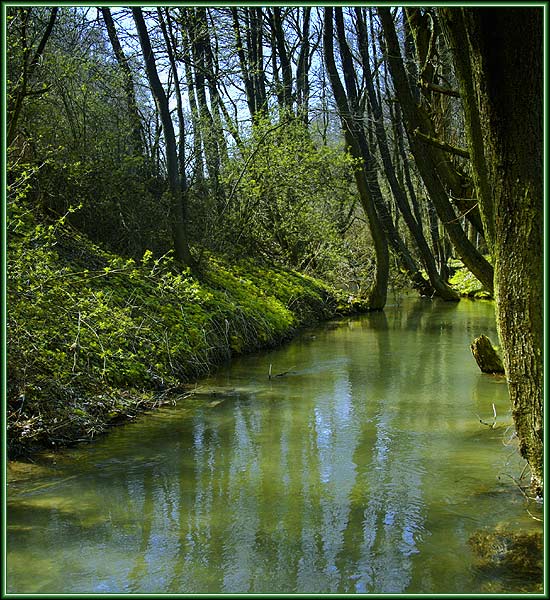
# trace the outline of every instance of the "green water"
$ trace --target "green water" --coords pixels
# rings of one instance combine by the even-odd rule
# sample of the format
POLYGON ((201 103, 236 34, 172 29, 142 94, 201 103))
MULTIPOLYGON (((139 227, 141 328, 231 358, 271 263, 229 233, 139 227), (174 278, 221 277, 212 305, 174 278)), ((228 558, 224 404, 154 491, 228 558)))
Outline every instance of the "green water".
POLYGON ((8 486, 7 592, 32 593, 138 592, 145 593, 451 593, 524 590, 534 583, 507 569, 483 570, 478 565, 467 540, 474 531, 497 526, 526 531, 540 530, 541 524, 528 516, 525 500, 509 476, 520 477, 523 466, 512 443, 507 389, 501 378, 479 374, 468 345, 481 332, 496 340, 492 304, 483 301, 452 304, 408 298, 378 314, 343 319, 306 332, 281 349, 238 359, 200 384, 197 395, 147 415, 87 445, 60 453, 16 477, 8 486), (493 402, 497 411, 497 426, 492 430, 478 420, 493 421, 493 402), (269 364, 273 374, 289 371, 285 376, 268 379, 269 364))

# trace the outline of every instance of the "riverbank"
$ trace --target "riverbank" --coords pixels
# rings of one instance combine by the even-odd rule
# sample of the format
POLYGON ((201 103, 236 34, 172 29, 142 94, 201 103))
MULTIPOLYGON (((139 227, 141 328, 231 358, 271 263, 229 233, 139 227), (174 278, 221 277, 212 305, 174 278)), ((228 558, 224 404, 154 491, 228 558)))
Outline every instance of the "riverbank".
MULTIPOLYGON (((454 290, 458 292, 460 296, 476 299, 493 299, 490 293, 486 291, 480 281, 466 268, 461 260, 457 259, 450 259, 448 265, 453 273, 449 279, 449 283, 454 290)), ((489 262, 493 262, 489 254, 484 256, 489 262)))
POLYGON ((203 254, 196 274, 180 269, 169 255, 156 259, 147 251, 140 262, 110 254, 60 222, 49 227, 35 224, 28 213, 10 235, 8 281, 8 307, 7 414, 8 456, 13 459, 40 450, 90 440, 113 425, 188 393, 192 382, 234 355, 276 346, 289 339, 298 328, 335 316, 367 309, 363 303, 314 279, 294 271, 260 265, 248 260, 229 266, 222 258, 203 254))

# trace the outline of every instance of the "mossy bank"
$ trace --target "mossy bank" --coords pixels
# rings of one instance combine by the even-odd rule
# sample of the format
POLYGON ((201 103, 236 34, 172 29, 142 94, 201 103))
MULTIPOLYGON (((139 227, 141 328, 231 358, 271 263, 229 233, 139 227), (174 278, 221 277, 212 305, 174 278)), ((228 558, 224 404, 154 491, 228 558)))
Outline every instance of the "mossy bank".
POLYGON ((287 269, 262 266, 246 259, 230 266, 221 258, 203 254, 196 275, 178 267, 170 255, 155 259, 149 251, 138 261, 117 256, 100 249, 60 220, 48 226, 35 222, 32 212, 22 210, 10 216, 8 252, 8 320, 7 400, 8 456, 17 457, 37 450, 89 440, 114 424, 183 394, 193 380, 208 373, 212 367, 234 355, 277 345, 292 336, 296 329, 319 320, 366 308, 360 303, 312 278, 287 269))
MULTIPOLYGON (((466 268, 461 260, 457 259, 449 259, 448 266, 453 274, 449 279, 449 283, 461 296, 479 299, 492 299, 491 294, 485 289, 480 281, 466 268)), ((492 263, 491 257, 485 254, 485 258, 492 263)))

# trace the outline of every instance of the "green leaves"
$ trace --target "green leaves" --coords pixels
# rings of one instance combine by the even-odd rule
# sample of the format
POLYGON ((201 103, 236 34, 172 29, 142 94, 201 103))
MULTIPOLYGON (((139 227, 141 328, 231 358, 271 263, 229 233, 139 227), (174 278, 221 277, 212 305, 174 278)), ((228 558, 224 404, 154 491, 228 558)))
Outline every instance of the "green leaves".
POLYGON ((207 372, 212 363, 233 352, 248 351, 267 344, 274 344, 288 336, 291 330, 320 310, 329 289, 315 280, 287 270, 276 270, 260 267, 247 260, 231 268, 220 258, 207 255, 203 265, 204 276, 199 281, 186 269, 177 268, 171 253, 157 258, 148 249, 140 262, 104 252, 74 231, 63 228, 61 219, 53 223, 36 222, 32 211, 14 202, 11 216, 26 214, 20 221, 19 237, 10 239, 8 259, 9 269, 9 351, 25 374, 20 384, 52 380, 63 386, 85 385, 86 381, 101 381, 114 386, 168 386, 207 372))
POLYGON ((256 123, 251 136, 245 143, 239 156, 233 158, 226 167, 223 177, 226 188, 231 190, 231 209, 223 223, 224 229, 231 237, 231 246, 236 242, 234 232, 238 232, 237 242, 255 256, 259 255, 292 267, 309 270, 322 277, 340 262, 344 254, 342 225, 354 204, 355 190, 352 184, 354 162, 340 147, 317 145, 302 123, 295 121, 287 123, 281 127, 266 121, 256 123))

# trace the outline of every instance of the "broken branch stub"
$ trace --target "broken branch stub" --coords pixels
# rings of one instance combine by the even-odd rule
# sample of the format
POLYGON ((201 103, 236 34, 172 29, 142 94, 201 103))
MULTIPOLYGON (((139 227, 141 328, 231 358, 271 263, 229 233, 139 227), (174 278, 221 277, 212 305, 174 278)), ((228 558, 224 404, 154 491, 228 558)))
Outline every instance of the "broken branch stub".
POLYGON ((484 373, 504 373, 504 367, 501 359, 496 350, 493 346, 489 338, 484 335, 481 335, 473 341, 470 347, 473 355, 480 369, 484 373))

